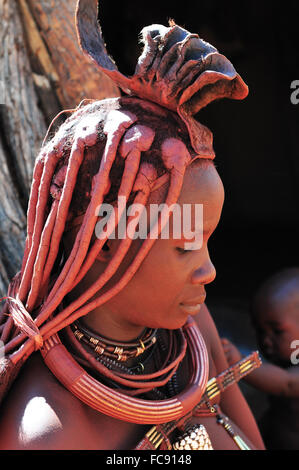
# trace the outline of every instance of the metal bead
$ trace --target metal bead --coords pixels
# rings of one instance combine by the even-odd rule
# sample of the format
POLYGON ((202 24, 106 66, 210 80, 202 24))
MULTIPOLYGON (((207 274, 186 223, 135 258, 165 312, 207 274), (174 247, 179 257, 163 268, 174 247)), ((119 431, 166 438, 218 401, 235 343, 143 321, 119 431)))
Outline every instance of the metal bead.
POLYGON ((123 353, 123 348, 115 347, 114 352, 115 354, 122 355, 123 353))
POLYGON ((80 339, 84 336, 83 333, 82 333, 77 330, 75 330, 74 335, 75 335, 77 339, 82 340, 80 339))
POLYGON ((100 347, 101 346, 96 346, 95 350, 99 355, 100 353, 100 355, 104 353, 104 348, 100 347))
POLYGON ((92 337, 90 337, 89 341, 94 344, 97 345, 99 342, 99 340, 92 337))
POLYGON ((144 349, 140 347, 137 347, 137 350, 135 356, 136 357, 143 353, 144 351, 144 349))

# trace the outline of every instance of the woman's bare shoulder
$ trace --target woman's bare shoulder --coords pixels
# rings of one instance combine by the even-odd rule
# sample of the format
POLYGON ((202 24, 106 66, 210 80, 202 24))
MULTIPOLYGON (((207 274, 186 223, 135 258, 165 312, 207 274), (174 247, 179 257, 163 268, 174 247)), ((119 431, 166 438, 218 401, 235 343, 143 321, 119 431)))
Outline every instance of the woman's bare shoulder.
POLYGON ((78 426, 85 418, 85 414, 81 402, 63 387, 46 367, 40 355, 36 353, 27 361, 1 406, 0 433, 0 449, 48 449, 75 448, 78 437, 74 432, 74 420, 78 426))

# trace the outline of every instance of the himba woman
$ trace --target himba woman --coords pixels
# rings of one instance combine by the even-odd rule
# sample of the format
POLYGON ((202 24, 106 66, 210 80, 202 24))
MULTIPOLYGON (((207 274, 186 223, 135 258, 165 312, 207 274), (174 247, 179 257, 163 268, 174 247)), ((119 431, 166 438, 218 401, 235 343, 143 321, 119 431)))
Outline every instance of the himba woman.
MULTIPOLYGON (((153 25, 142 30, 144 49, 133 76, 129 78, 120 73, 106 51, 97 20, 97 0, 80 0, 77 7, 76 20, 81 47, 128 96, 91 102, 78 107, 42 148, 36 160, 27 217, 27 236, 22 268, 10 284, 1 319, 1 339, 5 345, 5 357, 2 362, 1 387, 6 390, 14 383, 3 401, 0 429, 0 448, 8 449, 264 449, 263 443, 251 411, 235 382, 260 364, 256 352, 246 360, 228 368, 216 327, 205 305, 205 286, 215 278, 215 269, 210 259, 207 244, 219 221, 224 197, 222 182, 213 163, 212 133, 192 116, 214 99, 226 97, 242 100, 249 91, 229 61, 212 46, 172 22, 168 27, 153 25), (185 232, 178 238, 174 232, 174 207, 191 207, 191 231, 197 240, 192 242, 185 232), (154 221, 150 215, 150 206, 164 204, 154 221), (203 207, 203 225, 198 229, 198 214, 194 207, 203 207), (145 219, 148 225, 147 237, 137 236, 145 219), (122 225, 125 236, 113 236, 122 225), (109 214, 100 211, 109 204, 112 208, 109 214), (169 237, 162 236, 168 223, 169 237), (202 239, 196 238, 196 230, 202 232, 202 239)), ((182 209, 179 222, 184 222, 182 209)))

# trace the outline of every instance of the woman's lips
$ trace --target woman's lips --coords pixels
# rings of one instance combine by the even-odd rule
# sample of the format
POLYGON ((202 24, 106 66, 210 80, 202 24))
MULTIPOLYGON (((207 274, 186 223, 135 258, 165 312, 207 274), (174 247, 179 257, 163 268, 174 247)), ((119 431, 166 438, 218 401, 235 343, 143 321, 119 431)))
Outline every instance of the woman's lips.
POLYGON ((193 306, 189 306, 182 304, 180 304, 180 308, 186 313, 189 315, 193 315, 197 313, 199 310, 201 306, 201 304, 197 304, 193 306))
POLYGON ((202 295, 202 296, 192 300, 181 303, 180 302, 180 307, 187 313, 191 315, 197 313, 201 306, 204 302, 206 297, 206 295, 202 295))

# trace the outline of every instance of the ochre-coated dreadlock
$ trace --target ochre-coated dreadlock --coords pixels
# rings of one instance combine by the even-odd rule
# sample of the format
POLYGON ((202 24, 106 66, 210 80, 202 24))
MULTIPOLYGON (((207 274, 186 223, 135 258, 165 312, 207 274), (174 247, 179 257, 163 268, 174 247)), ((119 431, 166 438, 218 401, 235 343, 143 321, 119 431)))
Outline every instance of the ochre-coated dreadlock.
MULTIPOLYGON (((91 244, 97 218, 97 207, 106 200, 122 196, 126 201, 146 205, 153 184, 157 184, 157 178, 170 173, 169 189, 165 203, 169 206, 177 201, 181 189, 185 168, 191 160, 191 152, 181 140, 178 159, 177 148, 172 145, 174 138, 188 134, 182 121, 180 128, 175 114, 154 105, 145 103, 135 98, 124 98, 92 103, 79 110, 63 125, 55 136, 41 151, 36 163, 28 212, 28 233, 18 293, 19 300, 24 305, 27 312, 34 315, 36 328, 45 323, 65 297, 81 280, 92 265, 107 239, 117 225, 119 215, 117 209, 106 225, 104 237, 99 237, 91 244), (59 248, 65 228, 83 207, 84 217, 68 258, 64 260, 56 277, 50 278, 51 272, 59 254, 59 248), (109 177, 113 165, 117 168, 123 167, 116 194, 109 177), (88 166, 97 172, 89 175, 90 188, 84 186, 88 166), (166 126, 161 125, 161 114, 165 117, 166 126), (97 162, 89 157, 97 155, 97 162), (160 127, 156 125, 159 119, 160 127)), ((89 304, 89 299, 104 286, 116 271, 132 243, 132 239, 128 237, 121 241, 115 256, 100 277, 87 291, 41 328, 40 333, 45 338, 106 301, 122 289, 134 274, 154 242, 154 238, 145 240, 131 266, 116 286, 89 304)), ((34 337, 38 334, 28 317, 21 319, 15 312, 17 303, 11 313, 20 328, 25 321, 30 336, 34 337)), ((7 352, 21 340, 20 336, 7 344, 7 352)), ((126 223, 137 226, 139 218, 131 216, 126 223)), ((19 359, 19 354, 15 353, 10 357, 19 359)), ((160 220, 166 219, 162 211, 160 220)), ((152 234, 157 229, 152 226, 152 234)))

